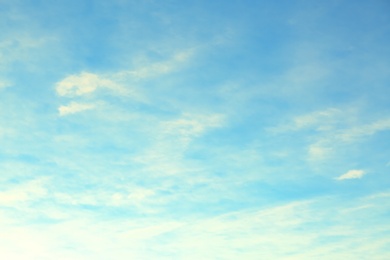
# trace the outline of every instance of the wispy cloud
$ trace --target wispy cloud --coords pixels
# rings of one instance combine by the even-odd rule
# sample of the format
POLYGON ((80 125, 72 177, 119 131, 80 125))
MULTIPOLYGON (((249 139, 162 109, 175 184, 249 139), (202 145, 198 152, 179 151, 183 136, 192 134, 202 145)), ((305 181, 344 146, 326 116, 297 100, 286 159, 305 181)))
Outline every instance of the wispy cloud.
POLYGON ((331 155, 334 150, 334 149, 327 144, 325 144, 322 142, 316 142, 318 143, 314 143, 308 146, 308 159, 311 161, 317 161, 325 159, 329 157, 329 155, 331 155))
POLYGON ((388 116, 383 117, 369 122, 362 112, 356 107, 348 107, 344 109, 340 108, 332 107, 316 111, 309 113, 292 117, 289 122, 275 127, 268 128, 269 133, 276 134, 290 134, 310 142, 307 146, 307 159, 312 162, 319 161, 331 158, 338 151, 342 144, 345 146, 351 145, 368 137, 383 131, 390 129, 390 120, 388 116))
POLYGON ((317 130, 329 130, 334 122, 336 117, 340 115, 341 113, 342 112, 338 109, 334 108, 328 108, 328 109, 317 111, 314 112, 309 114, 296 117, 293 120, 294 124, 293 125, 293 129, 297 130, 309 127, 316 127, 317 130))
POLYGON ((167 175, 175 175, 179 173, 190 172, 194 170, 189 165, 185 166, 184 154, 194 140, 212 129, 222 127, 224 123, 224 116, 220 114, 193 114, 187 113, 168 120, 160 120, 157 125, 159 126, 149 130, 155 142, 142 153, 132 158, 132 161, 145 166, 145 170, 150 174, 167 175))
POLYGON ((179 243, 175 241, 164 246, 170 246, 175 248, 183 254, 192 252, 190 259, 206 259, 218 256, 225 259, 257 259, 261 258, 270 259, 333 259, 350 258, 375 255, 380 257, 383 252, 379 253, 378 249, 390 240, 385 236, 385 227, 381 228, 381 224, 375 225, 379 230, 368 227, 363 227, 368 213, 371 212, 385 222, 385 215, 379 204, 373 202, 371 207, 361 208, 359 212, 353 211, 340 211, 344 209, 355 209, 356 205, 360 205, 359 201, 355 201, 350 205, 344 202, 338 203, 328 198, 322 198, 318 200, 295 202, 284 205, 257 210, 240 211, 198 221, 179 228, 176 232, 179 243), (327 208, 329 203, 333 205, 333 209, 337 208, 340 213, 329 212, 327 208), (375 246, 371 247, 365 247, 369 236, 375 246), (362 247, 355 247, 357 243, 362 247), (323 223, 332 223, 327 225, 323 223))
MULTIPOLYGON (((389 255, 384 246, 390 241, 387 235, 386 214, 389 204, 380 194, 350 201, 341 201, 336 198, 326 197, 303 201, 296 201, 279 205, 250 209, 244 209, 212 216, 167 218, 162 216, 158 218, 147 216, 127 218, 112 217, 108 220, 97 213, 86 210, 77 213, 77 218, 69 216, 49 226, 26 225, 18 219, 19 223, 10 216, 2 214, 0 226, 6 232, 0 238, 0 248, 4 255, 15 256, 18 248, 26 259, 33 258, 52 258, 59 255, 68 256, 74 259, 103 259, 109 257, 113 258, 158 259, 164 256, 191 259, 209 259, 213 258, 234 259, 256 259, 260 258, 273 259, 339 259, 365 257, 380 259, 389 255), (373 218, 377 221, 367 223, 367 218, 373 218), (361 202, 367 203, 369 199, 369 206, 363 206, 361 202)), ((52 217, 53 211, 49 203, 35 210, 52 217)), ((146 192, 140 190, 142 200, 146 192)), ((68 212, 72 207, 68 204, 65 208, 68 212)), ((112 205, 99 205, 107 209, 112 205)), ((62 208, 56 203, 57 211, 62 208)), ((30 214, 35 214, 32 207, 30 214)))
POLYGON ((38 61, 40 56, 38 55, 44 53, 45 48, 56 41, 54 37, 45 35, 35 32, 36 33, 28 32, 8 32, 10 33, 5 32, 0 39, 0 67, 3 71, 7 71, 12 63, 17 62, 22 62, 26 66, 30 68, 35 65, 28 63, 33 63, 38 61))
POLYGON ((186 62, 188 62, 195 52, 194 48, 186 50, 177 52, 170 58, 164 61, 158 62, 153 62, 149 64, 141 66, 132 70, 118 72, 115 76, 119 78, 125 77, 129 77, 132 79, 145 79, 154 77, 170 73, 181 68, 186 62))
POLYGON ((0 79, 0 89, 7 88, 5 87, 9 87, 13 84, 11 82, 3 80, 0 79))
POLYGON ((88 110, 94 109, 97 106, 94 104, 90 104, 82 103, 72 102, 67 105, 64 106, 60 106, 58 109, 60 117, 61 116, 77 113, 88 110))
POLYGON ((47 183, 47 178, 41 178, 32 180, 13 187, 5 191, 0 192, 0 204, 5 205, 15 205, 15 203, 21 203, 43 198, 48 192, 45 187, 46 181, 47 183))
POLYGON ((336 178, 338 180, 355 179, 359 179, 363 177, 367 172, 363 170, 349 170, 349 171, 342 175, 336 178))
POLYGON ((339 139, 348 142, 353 141, 359 138, 376 134, 378 132, 384 131, 390 129, 390 118, 383 118, 371 123, 353 127, 349 129, 344 130, 343 132, 338 135, 339 139))
POLYGON ((269 131, 273 133, 279 133, 304 130, 309 128, 313 128, 318 131, 329 131, 333 129, 336 123, 338 123, 341 117, 345 113, 341 110, 333 107, 322 110, 316 111, 310 113, 297 116, 293 117, 289 123, 284 124, 274 127, 268 128, 269 131))
POLYGON ((73 194, 63 193, 55 193, 53 197, 56 200, 61 203, 69 205, 74 205, 108 207, 126 207, 131 206, 137 208, 139 212, 146 212, 152 208, 151 205, 155 202, 159 201, 157 196, 158 190, 154 189, 149 189, 141 187, 137 187, 133 186, 133 187, 127 189, 115 190, 107 186, 105 190, 91 192, 87 191, 74 192, 73 194))
POLYGON ((207 130, 212 128, 221 127, 223 123, 224 119, 222 115, 217 114, 203 115, 189 114, 185 114, 177 119, 172 120, 161 123, 162 130, 162 134, 173 137, 174 136, 179 138, 182 142, 187 143, 193 138, 198 136, 202 134, 207 130))
MULTIPOLYGON (((156 62, 152 62, 148 64, 144 64, 132 69, 103 74, 99 74, 87 72, 82 72, 78 74, 70 75, 56 83, 55 87, 57 95, 61 97, 83 99, 90 101, 91 99, 104 99, 106 98, 98 93, 103 93, 106 95, 119 96, 145 103, 152 103, 148 100, 153 99, 153 95, 147 94, 145 88, 143 91, 139 86, 140 82, 172 72, 181 68, 194 54, 194 49, 188 49, 188 50, 176 52, 172 57, 164 61, 156 62)), ((59 107, 59 111, 61 116, 82 111, 92 109, 94 105, 78 102, 72 102, 68 105, 59 107)))
POLYGON ((115 94, 124 94, 122 93, 130 90, 128 86, 127 91, 124 86, 126 81, 132 81, 140 79, 144 80, 151 77, 154 77, 169 73, 179 68, 193 56, 194 50, 190 49, 185 51, 178 52, 171 58, 161 62, 153 62, 149 64, 141 66, 132 70, 124 70, 104 75, 100 75, 88 72, 81 72, 83 73, 67 76, 56 84, 56 90, 58 95, 71 97, 91 94, 100 89, 109 89, 115 94))

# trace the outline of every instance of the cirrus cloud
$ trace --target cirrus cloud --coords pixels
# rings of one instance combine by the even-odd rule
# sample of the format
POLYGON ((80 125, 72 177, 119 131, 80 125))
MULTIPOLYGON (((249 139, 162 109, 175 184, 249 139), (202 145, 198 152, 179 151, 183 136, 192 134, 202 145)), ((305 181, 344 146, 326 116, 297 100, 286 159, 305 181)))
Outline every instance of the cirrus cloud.
POLYGON ((362 170, 358 170, 354 169, 356 170, 350 170, 344 174, 336 178, 337 180, 354 179, 358 179, 363 177, 366 173, 366 171, 362 170))
POLYGON ((95 106, 94 104, 87 104, 83 103, 71 102, 70 104, 65 106, 61 106, 58 108, 59 114, 60 116, 64 116, 70 114, 72 114, 87 110, 90 110, 96 107, 95 106))

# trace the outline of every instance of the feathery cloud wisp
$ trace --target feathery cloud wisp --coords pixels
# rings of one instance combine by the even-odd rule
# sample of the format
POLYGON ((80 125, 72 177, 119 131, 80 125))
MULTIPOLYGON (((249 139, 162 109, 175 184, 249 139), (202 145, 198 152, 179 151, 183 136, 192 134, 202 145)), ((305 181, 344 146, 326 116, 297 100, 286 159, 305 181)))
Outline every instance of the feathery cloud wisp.
POLYGON ((348 172, 336 178, 337 180, 354 179, 358 179, 363 177, 366 173, 364 170, 349 170, 348 172))
POLYGON ((72 114, 87 110, 93 109, 96 106, 92 104, 86 104, 74 102, 69 103, 71 104, 65 106, 61 106, 58 108, 59 114, 60 116, 64 116, 70 114, 72 114))

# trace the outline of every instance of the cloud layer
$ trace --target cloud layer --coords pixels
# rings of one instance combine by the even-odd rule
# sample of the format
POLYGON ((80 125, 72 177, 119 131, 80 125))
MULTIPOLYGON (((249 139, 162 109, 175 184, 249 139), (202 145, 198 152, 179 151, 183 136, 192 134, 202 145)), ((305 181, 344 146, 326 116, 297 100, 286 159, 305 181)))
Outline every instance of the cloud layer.
POLYGON ((0 252, 4 259, 280 259, 389 259, 389 199, 390 109, 389 102, 390 40, 388 3, 384 1, 322 1, 314 4, 308 1, 224 1, 148 1, 38 1, 7 1, 1 1, 0 16, 0 172, 0 252))

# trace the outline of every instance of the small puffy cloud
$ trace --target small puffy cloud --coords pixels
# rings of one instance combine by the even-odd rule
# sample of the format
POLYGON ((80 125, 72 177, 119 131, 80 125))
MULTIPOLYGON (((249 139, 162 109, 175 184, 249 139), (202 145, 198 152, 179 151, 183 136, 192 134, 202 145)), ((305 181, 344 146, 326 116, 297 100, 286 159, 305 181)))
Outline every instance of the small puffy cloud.
POLYGON ((91 73, 85 73, 85 72, 78 75, 72 75, 67 77, 61 81, 56 84, 56 90, 59 96, 80 96, 92 93, 99 88, 105 88, 114 89, 118 88, 116 83, 108 79, 103 78, 95 74, 91 73))
POLYGON ((64 106, 60 106, 58 109, 60 116, 77 113, 82 111, 89 110, 95 108, 95 105, 93 104, 86 104, 74 102, 72 102, 68 105, 64 106))
POLYGON ((351 170, 346 173, 336 178, 337 180, 354 179, 358 179, 363 177, 366 173, 364 170, 351 170))

